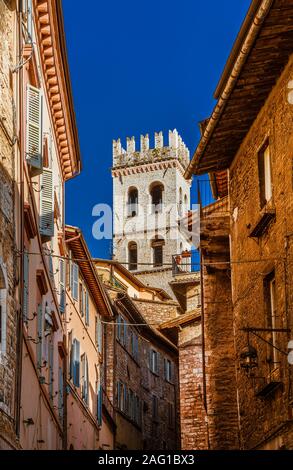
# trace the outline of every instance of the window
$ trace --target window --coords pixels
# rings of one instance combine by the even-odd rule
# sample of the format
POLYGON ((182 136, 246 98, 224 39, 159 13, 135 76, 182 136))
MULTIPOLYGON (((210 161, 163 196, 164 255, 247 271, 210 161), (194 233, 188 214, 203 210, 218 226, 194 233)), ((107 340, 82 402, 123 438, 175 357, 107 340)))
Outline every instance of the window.
POLYGON ((83 316, 84 316, 84 301, 83 286, 81 282, 79 284, 79 305, 80 315, 83 316))
POLYGON ((27 323, 29 304, 29 256, 27 251, 25 248, 23 255, 23 276, 24 280, 23 287, 23 307, 22 311, 23 321, 27 323))
POLYGON ((163 247, 165 243, 165 241, 161 238, 157 236, 152 240, 151 244, 153 252, 153 266, 155 267, 159 267, 163 265, 163 247))
POLYGON ((127 342, 127 326, 126 322, 122 316, 120 315, 118 315, 117 322, 117 338, 123 346, 126 346, 127 342))
POLYGON ((61 422, 63 421, 64 413, 64 384, 63 371, 62 367, 59 366, 58 375, 58 412, 59 418, 61 422))
POLYGON ((137 244, 134 242, 130 242, 128 246, 128 261, 129 269, 130 271, 137 270, 137 262, 138 258, 137 249, 137 244))
POLYGON ((128 403, 127 394, 127 389, 124 383, 120 381, 118 381, 117 384, 117 406, 120 411, 125 412, 127 411, 127 401, 128 403))
POLYGON ((71 274, 70 285, 72 296, 74 300, 78 300, 78 284, 79 272, 79 268, 77 264, 73 262, 71 262, 71 266, 70 273, 71 274))
POLYGON ((61 313, 64 313, 65 309, 66 298, 65 283, 66 276, 65 271, 65 264, 64 259, 60 259, 59 262, 59 275, 60 293, 59 308, 61 313))
POLYGON ((168 403, 167 405, 168 411, 168 423, 169 427, 173 428, 174 426, 174 405, 172 403, 168 403))
POLYGON ((129 334, 130 338, 130 352, 134 359, 137 360, 138 360, 138 336, 132 331, 131 330, 129 334))
POLYGON ((130 188, 128 192, 127 214, 129 217, 133 217, 137 215, 138 213, 138 190, 135 188, 130 188))
POLYGON ((72 343, 71 354, 71 364, 72 376, 73 384, 77 387, 81 386, 80 385, 80 344, 78 340, 74 339, 72 343))
POLYGON ((95 319, 95 337, 96 345, 100 354, 102 354, 103 338, 103 328, 102 323, 99 317, 96 316, 95 319))
MULTIPOLYGON (((270 329, 277 329, 277 317, 276 294, 276 290, 275 275, 273 271, 265 278, 264 283, 265 304, 267 320, 267 327, 270 329)), ((275 348, 277 344, 277 334, 274 330, 268 333, 267 340, 273 345, 269 347, 268 353, 269 357, 268 358, 273 364, 278 362, 278 352, 275 348)))
POLYGON ((84 305, 85 311, 85 322, 88 327, 89 325, 89 294, 87 289, 84 290, 85 300, 85 307, 84 305))
POLYGON ((155 395, 153 395, 152 400, 152 418, 154 421, 158 421, 158 397, 155 395))
POLYGON ((26 159, 32 170, 34 175, 41 174, 42 172, 42 144, 43 146, 42 137, 42 98, 40 90, 28 84, 27 89, 27 118, 26 141, 26 159))
POLYGON ((88 365, 88 361, 87 356, 88 355, 84 354, 81 357, 81 391, 82 399, 86 402, 84 403, 88 404, 89 392, 89 380, 88 365))
POLYGON ((2 263, 0 258, 0 353, 5 353, 6 351, 6 318, 7 298, 7 291, 6 274, 6 270, 3 263, 2 263))
POLYGON ((267 141, 266 143, 260 151, 258 155, 259 184, 260 194, 260 204, 262 209, 272 198, 272 190, 271 167, 271 159, 269 142, 267 141))
POLYGON ((44 168, 41 177, 40 205, 40 217, 39 222, 40 234, 47 239, 53 237, 54 233, 54 213, 53 190, 53 174, 52 169, 44 168))
POLYGON ((41 302, 37 307, 37 341, 36 345, 37 365, 37 366, 40 372, 41 371, 42 363, 43 343, 43 338, 44 322, 43 307, 41 302))
POLYGON ((164 187, 162 183, 153 183, 151 186, 150 190, 152 209, 152 213, 158 213, 162 212, 163 196, 164 187))
POLYGON ((101 426, 102 424, 102 390, 102 386, 97 380, 97 417, 98 425, 101 426))
POLYGON ((164 377, 168 382, 172 382, 173 378, 173 363, 168 359, 164 359, 164 377))
POLYGON ((189 208, 188 207, 188 198, 186 194, 185 193, 184 200, 184 211, 187 212, 189 208))
POLYGON ((149 355, 150 353, 149 360, 149 365, 150 369, 153 373, 158 374, 159 370, 159 353, 153 349, 150 349, 149 355))

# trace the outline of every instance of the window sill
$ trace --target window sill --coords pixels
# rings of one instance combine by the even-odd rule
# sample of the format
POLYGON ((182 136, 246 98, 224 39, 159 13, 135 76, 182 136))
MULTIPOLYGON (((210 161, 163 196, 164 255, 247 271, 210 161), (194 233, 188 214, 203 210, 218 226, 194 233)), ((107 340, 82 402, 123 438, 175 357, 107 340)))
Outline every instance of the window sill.
POLYGON ((260 216, 256 224, 252 230, 251 231, 249 235, 250 238, 258 238, 262 236, 267 230, 272 221, 274 221, 276 217, 276 211, 272 203, 267 203, 261 211, 260 216))

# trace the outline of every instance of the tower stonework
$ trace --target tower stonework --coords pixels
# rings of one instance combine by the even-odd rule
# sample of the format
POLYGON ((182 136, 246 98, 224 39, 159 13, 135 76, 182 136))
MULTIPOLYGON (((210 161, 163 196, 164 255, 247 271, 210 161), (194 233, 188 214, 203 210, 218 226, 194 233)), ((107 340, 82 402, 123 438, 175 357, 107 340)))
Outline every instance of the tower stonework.
POLYGON ((172 296, 174 296, 168 282, 172 280, 172 256, 191 250, 190 242, 179 229, 178 221, 185 217, 190 207, 190 190, 191 182, 184 179, 184 172, 189 162, 189 151, 176 129, 168 133, 168 145, 164 145, 164 137, 162 132, 155 133, 154 140, 154 148, 150 148, 149 135, 140 137, 140 150, 136 150, 135 137, 127 138, 126 150, 122 147, 120 139, 113 141, 113 165, 112 169, 113 185, 113 257, 131 271, 147 285, 164 289, 172 296))

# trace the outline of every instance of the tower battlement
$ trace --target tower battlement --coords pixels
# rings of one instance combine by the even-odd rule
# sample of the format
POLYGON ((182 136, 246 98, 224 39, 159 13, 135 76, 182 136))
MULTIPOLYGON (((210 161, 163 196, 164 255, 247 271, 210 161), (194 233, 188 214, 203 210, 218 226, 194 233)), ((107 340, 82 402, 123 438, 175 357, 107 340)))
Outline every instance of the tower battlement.
POLYGON ((113 140, 113 167, 117 168, 138 165, 158 161, 174 159, 178 159, 184 168, 188 166, 190 158, 190 152, 175 128, 173 131, 169 130, 168 137, 168 145, 164 146, 164 140, 163 131, 155 132, 154 138, 155 146, 154 148, 150 148, 149 139, 149 134, 143 135, 140 136, 140 149, 136 151, 136 146, 135 137, 127 137, 126 142, 126 149, 122 148, 121 139, 113 140))

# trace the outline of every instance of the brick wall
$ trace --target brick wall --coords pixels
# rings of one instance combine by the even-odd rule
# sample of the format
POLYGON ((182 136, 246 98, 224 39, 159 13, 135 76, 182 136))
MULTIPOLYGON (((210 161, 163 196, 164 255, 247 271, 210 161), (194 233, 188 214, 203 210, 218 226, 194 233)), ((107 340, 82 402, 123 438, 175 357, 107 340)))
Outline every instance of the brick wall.
MULTIPOLYGON (((116 407, 116 448, 139 449, 176 449, 180 448, 179 437, 179 401, 178 378, 178 356, 174 349, 168 347, 165 342, 145 328, 141 327, 135 330, 139 338, 139 355, 136 361, 130 353, 128 345, 124 346, 114 336, 114 348, 115 352, 114 365, 114 403, 116 407), (127 415, 117 409, 117 381, 123 382, 140 398, 141 408, 141 425, 134 424, 127 415), (149 366, 149 353, 151 347, 159 352, 159 367, 158 374, 152 373, 149 366), (172 360, 174 373, 172 383, 165 380, 164 375, 164 358, 172 360), (158 419, 154 420, 152 414, 152 406, 153 394, 158 397, 158 419), (168 417, 168 402, 174 405, 174 422, 169 426, 168 417)), ((132 316, 128 316, 124 309, 123 314, 125 319, 130 323, 134 321, 132 316)))
POLYGON ((178 311, 178 304, 171 301, 165 302, 160 302, 143 300, 139 300, 135 299, 134 302, 148 323, 156 326, 161 324, 169 320, 176 318, 178 311))
MULTIPOLYGON (((282 328, 293 328, 293 290, 290 280, 293 274, 293 212, 292 177, 293 123, 292 118, 293 108, 288 99, 288 83, 292 79, 293 65, 292 57, 242 144, 230 169, 230 198, 232 218, 231 237, 232 256, 236 261, 256 260, 252 263, 241 263, 233 265, 232 273, 235 341, 238 359, 241 351, 247 342, 246 336, 240 329, 245 326, 260 327, 267 327, 264 294, 264 276, 274 269, 276 282, 277 327, 282 328), (264 235, 257 239, 249 238, 249 233, 259 219, 260 215, 258 165, 258 153, 266 138, 269 140, 272 168, 273 196, 273 205, 276 211, 276 220, 270 226, 264 235)), ((252 345, 257 348, 259 366, 254 375, 264 378, 248 378, 242 370, 237 370, 241 431, 241 444, 242 448, 280 447, 280 441, 276 440, 276 433, 284 434, 283 444, 292 450, 292 431, 285 425, 292 415, 292 367, 288 363, 285 355, 279 354, 279 364, 271 364, 267 362, 267 348, 264 342, 252 336, 251 341, 252 345), (284 384, 275 393, 262 400, 255 395, 263 382, 267 380, 272 367, 277 369, 278 379, 284 384), (281 427, 287 431, 276 431, 281 427)), ((284 333, 277 333, 277 342, 280 349, 286 351, 288 340, 293 337, 284 333)))

